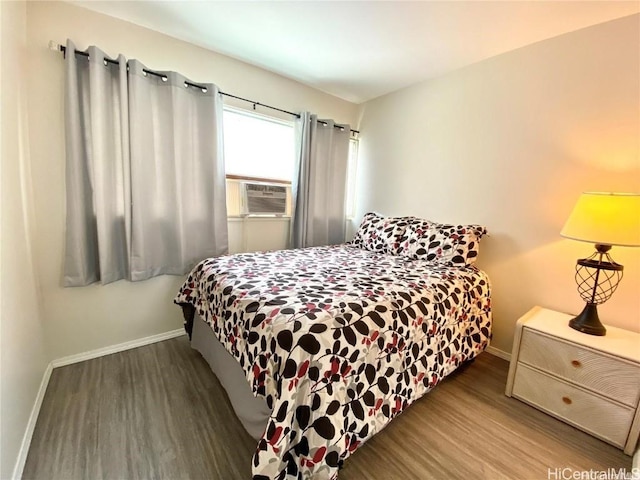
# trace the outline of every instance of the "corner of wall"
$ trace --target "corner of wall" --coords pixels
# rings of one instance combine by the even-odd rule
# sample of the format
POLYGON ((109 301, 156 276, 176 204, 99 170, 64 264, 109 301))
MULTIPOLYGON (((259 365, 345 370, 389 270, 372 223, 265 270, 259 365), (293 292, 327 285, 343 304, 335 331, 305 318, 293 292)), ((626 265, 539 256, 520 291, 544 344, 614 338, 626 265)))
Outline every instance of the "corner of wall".
POLYGON ((20 476, 39 409, 51 370, 47 355, 41 309, 41 301, 31 247, 33 223, 32 199, 27 128, 26 86, 24 64, 26 45, 26 1, 14 2, 0 2, 0 43, 1 47, 0 84, 1 124, 0 222, 2 243, 0 250, 0 295, 2 301, 0 305, 0 362, 2 369, 0 373, 0 478, 16 478, 20 476))

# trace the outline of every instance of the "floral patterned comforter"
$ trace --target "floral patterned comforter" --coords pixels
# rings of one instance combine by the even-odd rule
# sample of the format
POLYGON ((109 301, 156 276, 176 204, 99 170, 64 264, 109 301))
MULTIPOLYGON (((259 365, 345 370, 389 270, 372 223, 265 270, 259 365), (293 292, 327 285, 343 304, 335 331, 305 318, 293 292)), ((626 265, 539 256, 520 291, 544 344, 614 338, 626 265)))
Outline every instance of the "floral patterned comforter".
POLYGON ((211 327, 219 340, 241 365, 255 395, 264 397, 272 411, 267 427, 257 446, 253 459, 253 479, 335 479, 342 462, 361 445, 462 363, 474 357, 488 346, 491 324, 490 289, 487 275, 473 266, 463 267, 434 266, 422 261, 371 252, 348 244, 344 245, 250 254, 238 254, 204 260, 193 269, 174 301, 178 304, 190 304, 211 327))

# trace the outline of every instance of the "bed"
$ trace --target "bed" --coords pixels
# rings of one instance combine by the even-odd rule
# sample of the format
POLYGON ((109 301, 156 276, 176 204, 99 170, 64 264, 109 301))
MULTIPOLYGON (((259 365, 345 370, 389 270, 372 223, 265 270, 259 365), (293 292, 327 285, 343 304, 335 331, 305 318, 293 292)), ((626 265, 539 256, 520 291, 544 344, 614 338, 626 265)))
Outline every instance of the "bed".
POLYGON ((365 216, 353 242, 348 244, 292 250, 231 255, 203 260, 190 274, 174 300, 185 310, 185 326, 192 339, 192 345, 202 353, 228 392, 236 413, 247 429, 258 441, 252 462, 253 480, 310 478, 335 479, 341 466, 351 453, 463 363, 474 358, 488 346, 491 334, 490 284, 486 274, 473 265, 484 230, 483 226, 445 225, 408 217, 390 218, 371 213, 365 216))

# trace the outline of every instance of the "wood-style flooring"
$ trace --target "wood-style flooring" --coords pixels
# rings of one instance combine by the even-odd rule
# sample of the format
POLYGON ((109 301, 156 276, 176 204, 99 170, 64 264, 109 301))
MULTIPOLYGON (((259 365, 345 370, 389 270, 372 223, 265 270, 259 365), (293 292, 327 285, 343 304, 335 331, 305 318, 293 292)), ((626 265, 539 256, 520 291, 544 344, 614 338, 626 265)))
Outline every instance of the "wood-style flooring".
MULTIPOLYGON (((52 374, 35 430, 23 475, 25 479, 67 480, 82 479, 176 479, 247 480, 251 478, 251 459, 255 441, 244 431, 219 383, 199 354, 190 348, 186 336, 56 369, 52 374)), ((358 450, 346 462, 339 476, 341 480, 484 479, 545 479, 562 477, 549 474, 548 469, 569 468, 574 471, 631 468, 632 459, 619 450, 514 399, 503 396, 509 363, 484 352, 476 361, 444 381, 358 450)))

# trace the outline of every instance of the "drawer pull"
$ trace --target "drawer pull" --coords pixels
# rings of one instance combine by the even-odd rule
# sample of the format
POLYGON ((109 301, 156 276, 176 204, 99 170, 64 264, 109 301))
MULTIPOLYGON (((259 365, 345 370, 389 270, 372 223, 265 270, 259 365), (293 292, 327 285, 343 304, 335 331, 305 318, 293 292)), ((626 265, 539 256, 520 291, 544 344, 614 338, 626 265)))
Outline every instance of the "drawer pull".
POLYGON ((577 368, 582 366, 581 362, 577 360, 572 360, 571 362, 572 366, 576 367, 577 368))
POLYGON ((569 397, 563 396, 562 399, 563 402, 568 405, 572 404, 572 400, 569 397))

